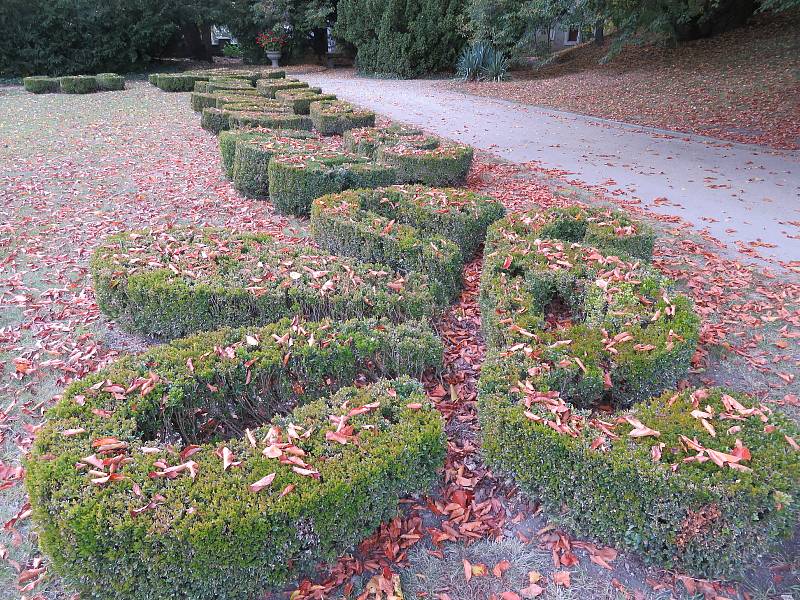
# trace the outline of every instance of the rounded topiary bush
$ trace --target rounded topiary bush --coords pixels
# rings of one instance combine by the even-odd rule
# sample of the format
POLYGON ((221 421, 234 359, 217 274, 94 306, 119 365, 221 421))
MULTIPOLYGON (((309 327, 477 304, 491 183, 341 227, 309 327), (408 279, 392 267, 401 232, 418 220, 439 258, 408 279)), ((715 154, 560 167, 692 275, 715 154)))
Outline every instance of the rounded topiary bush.
MULTIPOLYGON (((601 403, 623 408, 673 387, 686 374, 699 337, 699 320, 688 297, 672 291, 672 283, 653 270, 631 259, 625 260, 592 247, 556 238, 540 238, 544 229, 519 227, 528 219, 548 221, 547 217, 511 215, 491 225, 487 234, 480 292, 482 323, 487 342, 494 347, 507 348, 508 360, 533 359, 537 366, 531 378, 541 390, 556 391, 567 401, 581 407, 594 407, 601 403)), ((638 224, 630 224, 631 228, 617 232, 621 238, 636 237, 638 224)))
POLYGON ((87 75, 80 75, 78 76, 67 76, 59 78, 61 92, 71 94, 84 94, 97 92, 99 88, 97 79, 95 76, 87 75))
POLYGON ((309 214, 313 200, 326 194, 335 193, 346 189, 383 187, 396 182, 396 174, 393 168, 352 154, 335 151, 320 151, 313 154, 289 153, 273 156, 269 162, 268 168, 270 200, 283 214, 302 215, 309 214))
POLYGON ((37 94, 48 93, 56 93, 60 91, 60 83, 58 78, 47 77, 42 76, 23 77, 23 86, 26 91, 37 94))
POLYGON ((99 73, 96 77, 99 90, 104 91, 119 91, 125 89, 125 78, 115 73, 99 73))
POLYGON ((51 557, 53 567, 80 590, 82 597, 110 599, 251 599, 343 553, 397 513, 400 497, 425 492, 434 482, 445 453, 442 417, 427 399, 420 382, 407 378, 374 380, 440 367, 442 345, 427 326, 416 324, 393 325, 377 321, 307 323, 286 321, 260 329, 222 330, 176 341, 138 356, 125 357, 106 370, 72 384, 49 414, 26 463, 26 483, 42 549, 51 557))
POLYGON ((269 164, 274 156, 295 152, 307 156, 326 150, 323 141, 317 137, 276 135, 262 135, 246 140, 241 140, 236 143, 232 172, 232 180, 235 188, 246 196, 251 197, 269 197, 269 164))
POLYGON ((372 127, 375 123, 375 112, 361 109, 347 102, 338 100, 327 100, 325 101, 315 101, 310 104, 309 113, 315 129, 324 135, 342 134, 349 129, 363 127, 372 127))
POLYGON ((305 82, 289 79, 278 80, 274 79, 261 79, 256 82, 256 88, 260 94, 268 98, 274 99, 277 91, 281 90, 309 88, 309 85, 305 82))
POLYGON ((294 243, 281 243, 266 235, 238 233, 227 230, 203 230, 174 229, 157 232, 126 233, 111 237, 97 249, 90 262, 98 304, 104 312, 131 330, 158 338, 173 338, 226 326, 270 323, 288 316, 299 315, 309 319, 385 316, 395 321, 434 316, 436 306, 425 277, 419 274, 401 275, 382 265, 364 264, 348 258, 327 255, 314 248, 294 243))
POLYGON ((488 226, 505 215, 502 204, 486 196, 459 189, 436 189, 420 186, 395 186, 390 188, 353 190, 322 197, 314 201, 311 213, 311 232, 316 242, 323 248, 335 254, 350 256, 369 262, 378 262, 403 271, 418 271, 426 274, 440 302, 449 302, 456 298, 460 289, 463 266, 483 242, 488 226))
POLYGON ((336 100, 336 96, 331 94, 322 94, 320 88, 310 88, 308 89, 299 89, 279 90, 275 92, 275 99, 289 106, 294 113, 300 115, 308 115, 310 111, 310 104, 315 101, 336 100))
POLYGON ((398 175, 398 181, 402 183, 420 183, 437 186, 459 185, 465 183, 473 158, 473 148, 467 145, 441 141, 431 149, 429 136, 422 136, 420 141, 410 137, 403 138, 393 145, 379 145, 376 154, 377 160, 396 167, 398 175))
POLYGON ((580 412, 553 392, 543 394, 527 374, 534 362, 508 362, 498 351, 492 351, 483 366, 479 386, 479 412, 484 456, 497 474, 511 475, 523 492, 542 501, 552 516, 579 534, 638 553, 649 563, 703 577, 727 577, 739 574, 759 559, 779 538, 791 536, 798 517, 797 491, 800 484, 800 454, 789 440, 800 440, 798 428, 785 418, 743 396, 722 389, 670 391, 628 413, 612 415, 580 412))

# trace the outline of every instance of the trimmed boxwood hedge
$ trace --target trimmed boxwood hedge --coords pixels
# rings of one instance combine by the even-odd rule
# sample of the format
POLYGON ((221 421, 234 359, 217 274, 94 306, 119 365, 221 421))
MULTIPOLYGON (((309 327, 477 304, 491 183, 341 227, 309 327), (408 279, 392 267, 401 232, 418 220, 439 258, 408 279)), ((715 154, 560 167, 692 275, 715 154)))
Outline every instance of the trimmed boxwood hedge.
POLYGON ((301 139, 318 139, 317 134, 304 130, 282 130, 259 128, 247 129, 228 130, 220 132, 218 139, 224 172, 228 178, 232 178, 233 174, 236 147, 237 143, 251 140, 260 139, 268 140, 274 137, 289 137, 301 139))
POLYGON ((203 128, 216 134, 228 129, 261 127, 265 128, 310 130, 311 126, 310 120, 306 117, 291 114, 284 106, 279 109, 259 110, 258 107, 245 102, 239 103, 226 104, 224 108, 203 108, 202 113, 201 124, 203 128))
POLYGON ((84 94, 96 92, 99 90, 97 78, 92 75, 80 75, 76 76, 65 76, 59 78, 61 92, 69 94, 84 94))
POLYGON ((170 92, 190 92, 194 90, 195 83, 198 81, 208 81, 211 75, 207 74, 179 73, 160 73, 154 77, 155 85, 163 91, 170 92))
POLYGON ((440 141, 436 147, 430 149, 431 137, 421 136, 420 140, 410 137, 403 138, 394 145, 379 145, 376 154, 377 160, 393 166, 397 169, 399 183, 420 183, 436 186, 460 185, 465 182, 473 159, 473 149, 469 145, 440 141))
MULTIPOLYGON (((259 80, 274 79, 280 79, 285 77, 285 71, 279 70, 237 71, 231 71, 224 69, 213 69, 196 72, 191 71, 180 73, 157 73, 148 75, 148 81, 164 91, 173 92, 184 92, 195 91, 195 83, 200 82, 207 82, 212 79, 218 80, 223 79, 229 80, 234 79, 242 79, 253 85, 259 80)), ((207 91, 208 85, 199 87, 196 91, 207 91)))
POLYGON ((308 215, 314 199, 324 195, 354 188, 372 188, 390 185, 396 181, 396 174, 393 168, 352 154, 335 151, 319 151, 312 154, 292 153, 277 155, 270 160, 268 168, 269 184, 269 195, 276 208, 285 214, 300 215, 308 215))
POLYGON ((190 98, 192 109, 196 112, 200 112, 205 108, 225 108, 231 104, 246 104, 254 108, 259 108, 265 110, 272 110, 283 111, 286 107, 281 103, 260 96, 252 90, 243 90, 228 90, 213 92, 192 92, 190 98))
POLYGON ((113 73, 101 73, 96 76, 98 87, 101 91, 119 91, 125 89, 125 79, 123 76, 113 73))
POLYGON ((58 78, 42 76, 33 76, 23 78, 23 86, 26 91, 37 94, 48 93, 58 93, 60 90, 60 83, 58 78))
POLYGON ((206 91, 211 92, 216 91, 239 90, 253 91, 257 93, 254 86, 249 81, 244 79, 228 78, 210 78, 206 85, 206 91))
POLYGON ((275 99, 289 106, 295 114, 302 115, 308 115, 310 111, 310 104, 315 101, 336 100, 336 96, 331 94, 322 94, 320 88, 310 88, 308 89, 301 89, 279 90, 275 92, 275 99))
POLYGON ((168 339, 225 326, 260 325, 296 314, 309 319, 384 316, 396 321, 432 317, 438 311, 424 275, 413 273, 403 276, 382 265, 364 264, 345 257, 329 256, 314 248, 295 243, 282 243, 266 235, 210 229, 191 230, 179 228, 157 232, 124 233, 111 237, 95 251, 91 261, 96 297, 101 310, 130 329, 149 336, 168 339))
MULTIPOLYGON (((621 408, 646 399, 672 387, 686 374, 699 337, 699 319, 688 296, 672 292, 672 283, 650 268, 568 240, 540 237, 545 230, 554 236, 558 231, 525 226, 525 222, 538 223, 549 219, 533 214, 509 216, 493 224, 487 234, 479 300, 485 337, 491 346, 502 348, 510 347, 508 360, 529 359, 537 365, 532 376, 541 390, 555 390, 566 400, 580 407, 596 407, 600 402, 621 408), (561 310, 561 326, 554 326, 547 321, 549 309, 561 310)), ((631 228, 618 231, 618 237, 637 237, 643 225, 631 224, 631 228)), ((626 245, 624 241, 608 240, 611 247, 626 245)), ((638 244, 630 241, 628 246, 638 248, 638 244)))
POLYGON ((433 149, 439 145, 439 141, 436 137, 428 136, 420 129, 401 124, 393 124, 386 127, 365 127, 350 129, 344 133, 344 146, 348 151, 369 156, 374 158, 380 146, 393 146, 405 140, 412 141, 418 148, 433 149))
POLYGON ((280 90, 294 89, 309 88, 308 83, 292 79, 286 79, 279 81, 267 79, 262 79, 256 82, 256 88, 259 94, 272 99, 275 99, 275 93, 280 90))
POLYGON ((246 196, 251 197, 264 198, 269 196, 269 164, 274 156, 294 152, 305 156, 323 151, 326 145, 322 140, 317 137, 274 135, 266 136, 262 134, 246 141, 242 140, 236 143, 232 172, 232 180, 235 188, 246 196))
POLYGON ((577 533, 639 553, 647 562, 702 577, 729 577, 749 568, 778 538, 790 536, 799 517, 800 455, 785 436, 800 441, 798 429, 784 417, 737 394, 720 389, 676 392, 670 391, 624 415, 592 415, 577 410, 554 394, 542 394, 528 377, 525 363, 510 364, 500 351, 492 351, 484 364, 479 384, 479 412, 485 458, 496 473, 511 475, 524 492, 543 501, 551 516, 571 527, 577 533))
POLYGON ((321 100, 310 103, 309 112, 314 128, 324 135, 342 134, 351 128, 375 126, 375 112, 361 109, 347 102, 339 100, 321 100))
POLYGON ((441 416, 427 399, 420 383, 407 377, 381 380, 367 387, 343 387, 440 366, 442 345, 427 326, 416 324, 393 325, 376 321, 308 323, 285 321, 262 329, 223 330, 176 341, 138 356, 125 357, 110 368, 70 385, 38 434, 26 466, 26 483, 42 549, 52 558, 53 567, 79 588, 83 597, 110 599, 249 599, 337 557, 396 514, 401 496, 427 492, 444 460, 445 443, 441 416))
POLYGON ((395 186, 390 188, 352 190, 319 198, 313 202, 310 228, 315 241, 323 248, 335 254, 354 257, 366 262, 378 262, 403 271, 425 272, 439 302, 448 302, 456 298, 460 289, 463 266, 483 242, 488 226, 505 215, 503 205, 491 198, 462 189, 436 189, 419 186, 395 186))

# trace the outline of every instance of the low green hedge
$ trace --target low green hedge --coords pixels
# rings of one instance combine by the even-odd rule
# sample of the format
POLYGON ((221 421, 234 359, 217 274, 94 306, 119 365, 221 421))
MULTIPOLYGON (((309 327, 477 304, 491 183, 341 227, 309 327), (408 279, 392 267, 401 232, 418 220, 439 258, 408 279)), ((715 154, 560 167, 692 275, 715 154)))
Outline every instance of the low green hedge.
POLYGON ((96 76, 98 86, 101 91, 119 91, 125 89, 125 79, 124 77, 114 73, 101 73, 96 76))
POLYGON ((92 75, 81 75, 77 76, 65 76, 59 78, 61 92, 69 94, 84 94, 97 92, 99 88, 97 78, 92 75))
POLYGON ((413 142, 418 147, 424 149, 433 149, 439 146, 439 140, 435 137, 425 135, 422 130, 401 124, 393 124, 386 127, 365 127, 350 129, 344 133, 344 147, 348 151, 369 156, 375 158, 379 147, 384 146, 393 146, 403 141, 413 142))
POLYGON ((375 126, 375 113, 371 111, 360 109, 350 103, 339 100, 326 100, 324 101, 315 101, 310 104, 309 113, 315 129, 324 135, 342 134, 346 131, 353 128, 375 126))
POLYGON ((536 227, 522 231, 516 225, 530 216, 511 215, 491 225, 487 234, 479 300, 485 337, 490 346, 508 348, 509 360, 531 360, 536 366, 532 376, 541 390, 556 390, 566 400, 580 407, 595 407, 599 404, 626 407, 672 388, 686 374, 699 337, 699 319, 688 296, 673 292, 671 282, 648 267, 605 254, 595 248, 553 238, 540 238, 541 230, 536 227))
POLYGON ((111 237, 95 251, 91 261, 91 270, 98 304, 101 310, 133 331, 159 338, 172 338, 225 326, 260 325, 295 315, 310 319, 332 318, 339 319, 378 316, 400 321, 412 318, 427 318, 436 314, 436 306, 424 276, 417 274, 402 276, 381 265, 363 264, 348 258, 325 255, 313 247, 278 242, 266 235, 239 233, 228 230, 203 230, 176 229, 159 232, 125 233, 111 237))
POLYGON ((23 77, 23 86, 26 91, 37 94, 48 93, 56 93, 60 92, 60 83, 58 78, 39 76, 23 77))
POLYGON ((430 148, 430 137, 421 135, 419 140, 407 137, 393 145, 380 145, 376 153, 377 160, 393 166, 397 169, 399 183, 422 183, 427 185, 440 186, 460 185, 465 182, 473 159, 473 150, 471 146, 449 142, 440 142, 435 148, 430 148))
POLYGON ((274 100, 276 91, 282 90, 306 88, 310 86, 306 83, 298 80, 288 79, 277 81, 273 79, 262 79, 256 82, 256 88, 259 94, 274 100))
POLYGON ((202 113, 201 124, 203 128, 216 134, 228 129, 261 127, 265 128, 309 130, 311 126, 309 118, 291 114, 284 106, 279 109, 271 108, 267 111, 258 109, 259 107, 242 102, 238 104, 234 103, 225 105, 227 108, 203 108, 202 113))
POLYGON ((502 204, 486 196, 459 189, 436 189, 419 186, 395 186, 390 188, 353 190, 321 197, 314 201, 311 213, 311 232, 316 242, 323 248, 335 254, 354 257, 367 262, 378 262, 402 271, 418 271, 426 274, 439 302, 449 302, 456 298, 461 286, 463 266, 483 242, 488 226, 505 215, 502 204))
POLYGON ((207 82, 206 89, 208 92, 234 90, 244 90, 257 92, 252 84, 248 80, 233 78, 212 78, 207 82))
POLYGON ((315 101, 336 100, 336 96, 331 94, 322 94, 320 88, 310 88, 308 89, 301 89, 279 90, 275 92, 275 99, 289 106, 295 114, 302 115, 308 115, 310 111, 310 104, 315 101))
POLYGON ((206 74, 182 73, 161 73, 154 76, 155 85, 163 91, 170 92, 190 92, 194 90, 195 83, 198 81, 208 81, 212 75, 206 74))
POLYGON ((310 323, 284 321, 262 329, 215 331, 152 349, 143 355, 124 357, 108 369, 72 384, 49 414, 26 463, 26 483, 42 549, 52 558, 52 566, 79 589, 83 597, 109 599, 253 599, 271 586, 279 586, 348 550, 396 514, 400 497, 426 492, 435 481, 446 450, 441 416, 427 399, 420 383, 409 378, 383 379, 367 387, 344 387, 440 366, 442 346, 429 327, 419 324, 393 325, 374 321, 310 323))
POLYGON ((291 153, 273 156, 268 165, 269 195, 276 208, 285 214, 300 215, 309 215, 313 200, 323 195, 356 188, 372 188, 390 185, 396 181, 396 174, 393 168, 352 154, 335 151, 320 151, 311 155, 299 153, 291 153))
POLYGON ((246 104, 250 106, 267 110, 282 110, 286 108, 284 104, 264 98, 256 94, 254 90, 240 89, 238 90, 229 90, 213 92, 192 92, 190 98, 191 107, 196 112, 200 112, 205 108, 225 108, 231 104, 246 104))
POLYGON ((196 81, 193 88, 193 92, 208 93, 208 81, 196 81))
POLYGON ((290 137, 302 139, 318 139, 318 136, 313 132, 302 130, 281 130, 252 128, 254 129, 244 129, 228 130, 220 132, 218 139, 223 167, 224 172, 228 178, 232 178, 234 166, 236 147, 238 143, 258 139, 268 140, 274 137, 290 137))
POLYGON ((797 522, 800 481, 800 454, 784 436, 800 440, 797 426, 765 407, 754 407, 751 399, 724 390, 668 392, 626 415, 592 415, 579 411, 553 394, 542 394, 523 370, 511 368, 501 353, 493 351, 483 365, 479 386, 479 408, 484 454, 495 473, 511 475, 519 487, 533 498, 541 499, 551 515, 579 534, 638 553, 649 563, 703 577, 729 577, 748 569, 780 537, 790 537, 797 522))
POLYGON ((306 156, 325 150, 325 144, 318 137, 275 135, 261 135, 245 141, 236 142, 232 172, 232 181, 235 188, 244 195, 249 197, 264 198, 270 195, 269 181, 269 164, 274 156, 294 152, 306 156))
POLYGON ((148 76, 148 81, 151 85, 156 86, 157 86, 158 78, 160 74, 158 73, 150 73, 148 76))

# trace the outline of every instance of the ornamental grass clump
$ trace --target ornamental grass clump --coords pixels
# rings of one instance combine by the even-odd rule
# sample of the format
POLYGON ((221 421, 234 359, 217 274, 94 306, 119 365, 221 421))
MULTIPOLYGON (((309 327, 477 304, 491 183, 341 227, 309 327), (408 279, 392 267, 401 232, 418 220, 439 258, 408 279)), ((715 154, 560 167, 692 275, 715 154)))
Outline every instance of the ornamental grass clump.
POLYGON ((270 199, 278 210, 284 214, 301 215, 309 215, 313 200, 326 194, 339 192, 346 189, 380 187, 390 185, 396 182, 396 173, 392 167, 373 161, 367 158, 334 150, 324 150, 308 154, 300 153, 287 153, 274 156, 269 162, 268 170, 270 199))
POLYGON ((110 238, 94 252, 91 263, 97 301, 102 311, 130 330, 160 339, 170 339, 226 326, 259 325, 296 315, 312 320, 324 318, 344 319, 380 316, 396 321, 429 318, 436 314, 437 308, 424 275, 413 273, 402 275, 383 265, 361 263, 345 257, 331 256, 315 248, 294 243, 283 243, 265 235, 210 229, 195 230, 178 228, 158 231, 119 234, 110 238))
POLYGON ((371 127, 375 125, 375 113, 355 106, 347 102, 339 100, 321 100, 310 103, 309 113, 315 129, 324 135, 340 135, 350 129, 360 127, 371 127))
POLYGON ((379 262, 405 272, 412 271, 425 273, 438 300, 445 304, 454 300, 460 291, 463 266, 474 254, 483 241, 489 225, 504 215, 503 205, 489 197, 459 189, 437 189, 420 186, 394 186, 389 188, 352 190, 319 198, 314 202, 311 213, 311 232, 316 242, 323 248, 335 254, 350 256, 369 262, 379 262))
POLYGON ((176 341, 139 355, 123 357, 109 368, 72 384, 50 411, 26 462, 26 483, 41 546, 59 572, 88 599, 254 599, 272 586, 280 586, 345 552, 397 513, 399 498, 428 491, 446 454, 442 420, 418 381, 400 375, 440 369, 443 345, 428 326, 417 322, 398 325, 376 320, 308 322, 286 320, 263 328, 225 329, 176 341))

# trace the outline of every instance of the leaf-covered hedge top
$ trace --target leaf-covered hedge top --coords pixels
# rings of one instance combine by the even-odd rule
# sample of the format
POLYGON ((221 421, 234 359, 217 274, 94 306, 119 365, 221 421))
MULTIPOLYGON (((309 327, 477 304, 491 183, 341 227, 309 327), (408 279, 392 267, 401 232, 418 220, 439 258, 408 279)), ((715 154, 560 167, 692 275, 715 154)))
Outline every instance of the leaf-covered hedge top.
POLYGON ((528 247, 538 239, 552 239, 580 243, 598 248, 607 254, 615 251, 623 255, 650 261, 655 234, 652 228, 644 223, 631 219, 624 212, 608 208, 571 206, 565 208, 557 207, 544 210, 511 214, 493 227, 497 232, 489 237, 505 244, 516 244, 528 247))
POLYGON ((491 394, 504 405, 523 412, 529 426, 561 438, 563 445, 601 454, 616 464, 637 470, 640 474, 651 477, 688 479, 701 490, 722 484, 737 486, 745 495, 749 487, 768 486, 773 489, 776 507, 798 502, 796 497, 800 483, 800 431, 790 420, 766 406, 757 404, 749 397, 720 388, 672 391, 637 406, 631 411, 607 415, 578 410, 560 398, 556 391, 542 392, 519 371, 498 377, 497 361, 490 361, 488 377, 481 382, 485 393, 491 394))
POLYGON ((38 434, 29 459, 27 483, 34 506, 83 529, 74 533, 88 547, 112 530, 158 536, 183 530, 183 536, 193 536, 216 523, 266 514, 271 509, 290 512, 329 485, 347 481, 359 467, 359 457, 381 456, 381 448, 403 443, 403 428, 414 428, 439 417, 417 381, 406 378, 383 381, 363 389, 345 388, 329 399, 320 399, 345 386, 403 372, 416 373, 441 366, 442 344, 427 326, 414 322, 395 326, 378 321, 303 323, 284 321, 266 327, 217 331, 175 341, 137 356, 126 356, 110 368, 70 385, 38 434))
POLYGON ((297 99, 317 98, 322 95, 320 88, 298 88, 294 89, 289 89, 279 90, 274 93, 277 100, 284 100, 289 101, 297 99))
POLYGON ((333 294, 344 295, 366 289, 379 288, 390 294, 401 296, 407 291, 419 291, 425 284, 422 278, 409 279, 379 265, 367 265, 345 258, 325 254, 310 246, 282 243, 267 235, 234 232, 229 230, 177 228, 169 230, 145 232, 127 232, 111 237, 97 249, 92 259, 92 267, 95 277, 117 280, 117 286, 138 275, 158 272, 166 282, 174 281, 189 287, 207 286, 224 290, 243 289, 256 296, 274 289, 291 290, 297 287, 323 296, 333 294))
POLYGON ((323 141, 327 148, 320 148, 316 151, 308 153, 298 152, 288 153, 275 156, 273 160, 276 165, 300 169, 310 170, 325 169, 347 165, 353 165, 360 164, 366 166, 373 163, 365 157, 354 154, 333 149, 330 149, 330 145, 323 141))
MULTIPOLYGON (((391 236, 397 239, 434 236, 455 242, 465 258, 469 258, 482 242, 485 231, 490 224, 503 216, 505 212, 503 205, 492 198, 463 189, 453 188, 434 188, 418 185, 397 185, 373 190, 351 190, 317 199, 312 210, 312 219, 322 215, 359 224, 382 236, 391 236)), ((428 239, 425 244, 436 244, 435 239, 428 239)))
POLYGON ((273 98, 276 91, 280 90, 298 88, 307 88, 310 86, 305 82, 292 79, 259 79, 256 83, 256 89, 263 95, 273 98))
POLYGON ((360 117, 365 117, 375 114, 371 111, 360 108, 348 102, 341 100, 324 100, 313 102, 310 107, 311 113, 329 117, 338 117, 342 116, 355 118, 360 117))
POLYGON ((415 144, 418 148, 436 148, 439 144, 439 140, 435 137, 426 135, 422 130, 401 124, 393 124, 386 127, 364 127, 351 129, 344 133, 344 145, 350 151, 364 153, 370 155, 374 154, 378 147, 386 145, 392 146, 402 141, 415 144))

